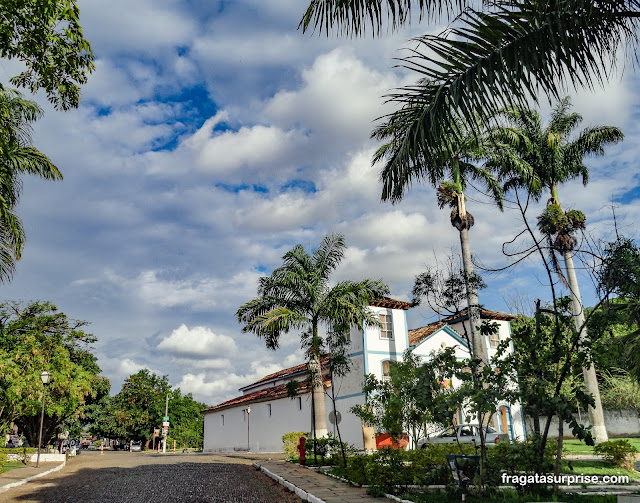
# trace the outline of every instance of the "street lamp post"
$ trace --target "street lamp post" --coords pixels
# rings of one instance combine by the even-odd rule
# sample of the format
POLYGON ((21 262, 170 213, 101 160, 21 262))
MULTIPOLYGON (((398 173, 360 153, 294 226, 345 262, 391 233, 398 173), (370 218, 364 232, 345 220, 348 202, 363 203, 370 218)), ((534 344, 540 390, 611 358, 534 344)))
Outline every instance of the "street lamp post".
POLYGON ((251 450, 250 449, 250 414, 251 410, 250 406, 246 408, 247 416, 247 451, 251 450))
POLYGON ((50 381, 51 375, 48 371, 43 371, 40 375, 41 380, 43 384, 43 391, 42 406, 39 431, 38 450, 37 454, 36 467, 39 467, 42 439, 43 421, 44 413, 45 401, 47 386, 50 381))

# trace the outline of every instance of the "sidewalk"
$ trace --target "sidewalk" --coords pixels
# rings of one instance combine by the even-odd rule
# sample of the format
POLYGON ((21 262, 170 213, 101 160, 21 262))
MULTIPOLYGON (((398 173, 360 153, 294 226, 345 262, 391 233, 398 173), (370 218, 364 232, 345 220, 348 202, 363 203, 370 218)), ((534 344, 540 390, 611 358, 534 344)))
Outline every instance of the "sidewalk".
POLYGON ((292 463, 281 461, 256 461, 254 465, 299 496, 304 501, 309 501, 313 503, 352 503, 375 502, 380 503, 380 498, 375 498, 366 494, 366 489, 352 486, 307 468, 292 463))
POLYGON ((11 488, 22 484, 51 472, 59 470, 66 464, 64 463, 54 462, 42 463, 42 461, 39 468, 37 468, 33 465, 27 465, 23 467, 15 468, 0 474, 0 492, 8 491, 11 488))

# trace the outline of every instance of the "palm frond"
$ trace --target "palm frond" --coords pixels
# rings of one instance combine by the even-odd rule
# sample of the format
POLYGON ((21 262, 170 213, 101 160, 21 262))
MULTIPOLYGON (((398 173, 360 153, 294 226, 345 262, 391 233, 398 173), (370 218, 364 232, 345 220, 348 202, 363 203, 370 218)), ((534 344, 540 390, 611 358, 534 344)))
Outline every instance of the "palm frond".
POLYGON ((386 25, 388 29, 395 30, 411 22, 413 10, 418 10, 418 20, 444 15, 450 16, 466 7, 470 2, 463 0, 312 0, 306 10, 298 26, 305 32, 310 29, 328 34, 334 27, 339 34, 347 36, 359 36, 365 34, 368 27, 374 36, 379 36, 386 25))
MULTIPOLYGON (((615 65, 617 50, 623 42, 636 43, 636 19, 627 13, 630 9, 637 15, 640 10, 639 2, 607 0, 595 3, 576 0, 552 1, 523 1, 493 2, 490 13, 467 8, 458 20, 460 24, 438 36, 427 35, 415 39, 418 45, 408 57, 402 59, 402 65, 420 74, 420 84, 403 88, 388 98, 403 108, 422 107, 419 112, 412 110, 412 115, 418 119, 404 144, 393 150, 393 157, 388 157, 387 163, 398 172, 409 173, 417 160, 442 157, 446 138, 459 133, 452 124, 461 117, 469 128, 476 128, 476 113, 486 122, 499 111, 515 103, 524 107, 528 99, 541 93, 550 99, 559 100, 559 85, 591 88, 606 81, 615 65), (421 146, 414 146, 419 141, 425 141, 421 146)), ((386 192, 391 198, 397 194, 387 188, 386 192)))
MULTIPOLYGON (((624 139, 624 135, 618 127, 610 126, 597 126, 588 128, 581 132, 578 138, 566 146, 565 153, 565 162, 569 163, 573 160, 581 160, 587 155, 605 155, 604 146, 618 143, 624 139)), ((576 171, 583 179, 585 186, 588 179, 588 170, 581 168, 576 171)))
POLYGON ((322 319, 331 320, 331 326, 356 327, 362 330, 363 324, 372 324, 377 322, 368 308, 375 300, 389 294, 388 286, 380 280, 365 279, 361 281, 343 281, 334 286, 327 294, 321 310, 322 319))
POLYGON ((344 236, 340 234, 331 234, 324 237, 319 247, 313 252, 313 258, 314 268, 322 282, 326 282, 331 274, 343 259, 346 246, 344 236))

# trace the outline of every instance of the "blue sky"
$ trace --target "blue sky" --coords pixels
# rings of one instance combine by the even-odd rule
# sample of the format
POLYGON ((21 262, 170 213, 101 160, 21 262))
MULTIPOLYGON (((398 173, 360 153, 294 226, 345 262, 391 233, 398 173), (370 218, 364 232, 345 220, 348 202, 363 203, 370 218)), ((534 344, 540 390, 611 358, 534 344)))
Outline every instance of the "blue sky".
MULTIPOLYGON (((414 276, 459 247, 458 234, 450 225, 447 211, 438 211, 434 189, 418 185, 396 206, 379 202, 378 168, 370 165, 376 143, 368 138, 377 118, 392 110, 382 96, 415 78, 393 64, 410 37, 442 26, 414 26, 378 39, 345 39, 304 34, 296 29, 305 4, 293 0, 209 2, 166 0, 80 0, 82 25, 97 57, 97 69, 84 89, 80 109, 57 113, 39 94, 34 97, 47 112, 35 127, 34 144, 53 159, 66 178, 60 183, 26 179, 19 211, 27 230, 27 246, 12 283, 2 286, 4 299, 50 300, 71 317, 91 321, 100 365, 117 392, 124 378, 143 367, 169 376, 171 382, 211 405, 234 396, 238 388, 268 373, 303 360, 296 334, 285 336, 279 351, 270 353, 254 335, 242 334, 233 316, 238 306, 254 297, 258 278, 280 264, 281 255, 297 243, 314 246, 329 232, 344 233, 349 249, 335 279, 374 277, 388 282, 393 296, 408 301, 414 276)), ((585 116, 583 124, 619 125, 627 135, 624 143, 607 149, 607 157, 589 160, 593 175, 586 190, 577 181, 562 188, 563 205, 584 210, 593 239, 612 237, 610 202, 615 201, 619 228, 635 238, 640 217, 638 172, 637 81, 631 69, 604 89, 573 94, 574 108, 585 116)), ((491 268, 506 264, 500 246, 520 230, 517 214, 475 201, 480 197, 471 193, 468 207, 477 220, 470 237, 477 259, 491 268)), ((480 300, 490 309, 505 310, 514 294, 546 298, 543 272, 533 260, 505 273, 486 275, 488 286, 480 300)), ((418 327, 435 317, 422 307, 409 312, 410 327, 418 327)), ((2 61, 0 81, 18 72, 20 63, 2 61)), ((588 276, 580 284, 587 303, 594 298, 588 276)))

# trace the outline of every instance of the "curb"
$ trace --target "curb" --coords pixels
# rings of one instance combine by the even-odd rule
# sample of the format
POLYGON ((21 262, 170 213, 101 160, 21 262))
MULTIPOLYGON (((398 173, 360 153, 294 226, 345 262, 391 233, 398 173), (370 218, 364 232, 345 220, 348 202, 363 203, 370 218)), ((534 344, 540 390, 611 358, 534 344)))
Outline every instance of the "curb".
POLYGON ((4 492, 10 489, 24 484, 30 481, 60 470, 66 465, 66 461, 63 461, 61 464, 51 469, 44 472, 39 473, 16 482, 10 483, 0 487, 0 492, 4 492))
POLYGON ((252 464, 256 469, 261 471, 295 494, 303 500, 312 503, 326 503, 325 501, 305 491, 286 480, 282 477, 273 473, 256 462, 252 464))

